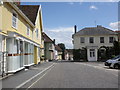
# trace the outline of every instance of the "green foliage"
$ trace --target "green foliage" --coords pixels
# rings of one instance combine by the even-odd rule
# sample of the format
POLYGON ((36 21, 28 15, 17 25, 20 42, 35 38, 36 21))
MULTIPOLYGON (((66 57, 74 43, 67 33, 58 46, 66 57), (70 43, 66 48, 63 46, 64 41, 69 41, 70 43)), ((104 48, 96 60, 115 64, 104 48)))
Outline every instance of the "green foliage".
POLYGON ((63 43, 59 43, 58 46, 64 51, 66 49, 64 44, 63 43))
POLYGON ((74 61, 81 61, 79 60, 87 61, 87 49, 85 48, 81 49, 74 49, 73 52, 73 57, 74 61))
POLYGON ((115 55, 119 55, 120 53, 120 42, 114 41, 113 46, 114 44, 114 47, 115 55))
POLYGON ((113 47, 111 47, 101 46, 98 50, 98 60, 100 61, 107 60, 111 58, 115 55, 115 51, 113 47))

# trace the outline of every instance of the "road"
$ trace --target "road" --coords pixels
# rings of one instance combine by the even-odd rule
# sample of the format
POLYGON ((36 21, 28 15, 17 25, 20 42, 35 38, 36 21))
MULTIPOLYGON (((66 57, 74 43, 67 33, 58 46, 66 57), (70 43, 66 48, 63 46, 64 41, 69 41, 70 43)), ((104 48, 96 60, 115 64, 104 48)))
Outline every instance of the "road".
POLYGON ((118 70, 111 69, 105 68, 103 64, 91 63, 71 62, 67 62, 63 61, 61 62, 55 62, 55 63, 54 67, 52 67, 48 70, 42 75, 38 77, 35 81, 29 84, 28 88, 118 88, 118 70))

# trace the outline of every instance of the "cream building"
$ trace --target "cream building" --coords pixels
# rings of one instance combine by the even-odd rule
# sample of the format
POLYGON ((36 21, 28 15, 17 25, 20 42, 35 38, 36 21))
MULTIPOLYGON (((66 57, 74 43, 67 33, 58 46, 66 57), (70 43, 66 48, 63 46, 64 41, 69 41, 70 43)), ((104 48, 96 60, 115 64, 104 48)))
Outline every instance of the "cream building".
MULTIPOLYGON (((42 11, 41 6, 37 5, 18 5, 18 6, 11 2, 5 2, 0 5, 0 42, 0 52, 7 52, 7 57, 5 58, 4 56, 4 68, 3 66, 3 59, 0 55, 0 67, 2 67, 6 73, 9 73, 18 71, 26 67, 28 67, 34 64, 36 64, 40 63, 40 58, 41 48, 43 48, 42 43, 42 33, 43 29, 42 20, 42 11)), ((3 70, 0 68, 1 72, 3 70)))
POLYGON ((113 46, 113 44, 114 40, 118 41, 117 33, 109 29, 98 25, 97 27, 92 27, 84 28, 81 30, 77 32, 76 31, 76 26, 75 29, 75 34, 73 34, 73 43, 74 49, 78 49, 87 48, 87 57, 88 61, 97 61, 98 57, 98 53, 97 55, 98 49, 102 46, 109 46, 109 47, 113 46))

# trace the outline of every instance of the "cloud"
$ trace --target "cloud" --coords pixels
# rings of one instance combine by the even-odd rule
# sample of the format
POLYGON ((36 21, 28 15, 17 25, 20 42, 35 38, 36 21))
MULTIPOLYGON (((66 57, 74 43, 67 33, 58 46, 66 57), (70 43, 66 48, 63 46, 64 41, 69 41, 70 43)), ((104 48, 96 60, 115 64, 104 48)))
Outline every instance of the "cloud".
POLYGON ((57 28, 49 29, 49 31, 54 32, 73 32, 74 31, 73 27, 59 27, 57 28))
POLYGON ((96 6, 92 5, 90 7, 91 10, 97 10, 98 8, 96 6))
POLYGON ((112 29, 117 30, 119 29, 120 31, 120 21, 116 22, 111 22, 109 25, 112 29))
POLYGON ((56 44, 60 43, 64 43, 67 49, 68 48, 73 48, 72 39, 72 35, 74 31, 74 28, 72 27, 59 27, 57 28, 52 28, 54 29, 50 28, 45 28, 45 34, 46 32, 48 36, 52 38, 50 39, 55 39, 56 40, 56 44))

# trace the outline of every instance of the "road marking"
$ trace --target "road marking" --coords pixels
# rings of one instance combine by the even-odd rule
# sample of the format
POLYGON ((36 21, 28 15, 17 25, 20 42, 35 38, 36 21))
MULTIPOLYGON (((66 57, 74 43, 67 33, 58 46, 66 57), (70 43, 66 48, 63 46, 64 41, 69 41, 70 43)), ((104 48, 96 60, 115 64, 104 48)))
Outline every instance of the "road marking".
POLYGON ((31 78, 27 80, 23 83, 16 87, 16 88, 20 88, 21 87, 32 80, 33 79, 47 70, 52 67, 55 63, 53 63, 53 64, 46 68, 42 71, 31 78))
POLYGON ((37 80, 29 86, 26 90, 27 90, 33 86, 34 85, 46 75, 54 66, 50 68, 49 71, 48 71, 44 74, 37 80))

